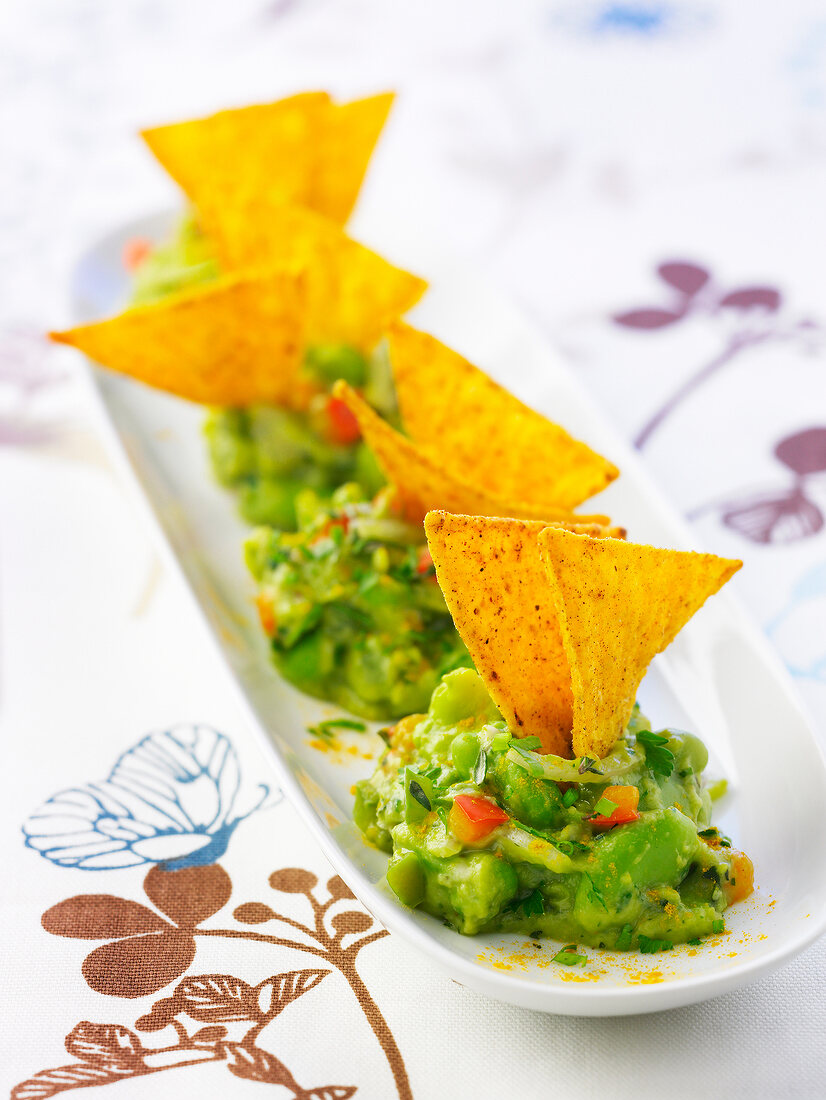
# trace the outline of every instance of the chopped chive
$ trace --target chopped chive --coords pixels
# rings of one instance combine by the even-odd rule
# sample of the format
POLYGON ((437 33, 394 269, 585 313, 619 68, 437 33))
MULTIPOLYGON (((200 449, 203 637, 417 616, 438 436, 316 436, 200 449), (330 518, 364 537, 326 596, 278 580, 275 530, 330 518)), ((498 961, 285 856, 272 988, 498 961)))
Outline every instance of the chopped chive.
POLYGON ((567 808, 572 807, 577 800, 579 795, 578 788, 572 787, 564 792, 562 799, 563 806, 567 808))
POLYGON ((367 728, 365 723, 355 720, 344 718, 339 719, 331 719, 323 721, 314 726, 308 726, 307 731, 314 736, 326 739, 333 737, 336 730, 340 729, 364 732, 367 728))
POLYGON ((712 922, 712 931, 715 933, 722 933, 725 929, 725 924, 723 919, 717 919, 712 922))
POLYGON ((700 946, 702 941, 698 938, 688 939, 687 944, 691 946, 700 946))

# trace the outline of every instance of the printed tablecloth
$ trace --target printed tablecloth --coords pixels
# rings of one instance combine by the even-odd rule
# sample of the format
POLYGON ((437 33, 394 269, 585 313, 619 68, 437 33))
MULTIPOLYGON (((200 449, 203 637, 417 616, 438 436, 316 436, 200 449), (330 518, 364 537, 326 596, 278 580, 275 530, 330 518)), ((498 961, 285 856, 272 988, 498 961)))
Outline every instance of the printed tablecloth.
POLYGON ((826 21, 818 4, 536 2, 380 4, 377 0, 242 0, 228 4, 33 0, 5 8, 0 46, 0 128, 5 156, 0 211, 0 667, 4 851, 1 1079, 19 1100, 95 1086, 119 1096, 254 1097, 262 1082, 281 1085, 280 1096, 328 1098, 457 1097, 692 1097, 710 1088, 734 1097, 820 1097, 826 1068, 826 946, 816 945, 777 975, 709 1003, 646 1018, 581 1020, 528 1013, 469 993, 379 927, 325 862, 261 758, 177 582, 167 574, 92 430, 71 354, 46 346, 39 333, 67 319, 66 289, 76 255, 110 226, 169 203, 172 189, 132 137, 139 125, 322 84, 344 94, 396 86, 402 95, 364 197, 448 243, 533 314, 610 417, 635 441, 659 484, 692 522, 705 548, 746 560, 733 586, 779 649, 826 738, 826 271, 822 259, 826 228, 826 21))

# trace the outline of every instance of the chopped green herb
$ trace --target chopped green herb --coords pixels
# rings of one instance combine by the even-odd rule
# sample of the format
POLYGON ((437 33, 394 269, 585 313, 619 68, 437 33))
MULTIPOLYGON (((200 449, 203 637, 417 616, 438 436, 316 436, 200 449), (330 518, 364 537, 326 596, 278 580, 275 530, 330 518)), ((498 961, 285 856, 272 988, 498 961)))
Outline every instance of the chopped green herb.
POLYGON ((599 775, 603 773, 594 766, 598 762, 596 758, 592 758, 588 756, 582 756, 578 769, 578 774, 583 774, 587 772, 591 772, 599 775))
POLYGON ((563 806, 567 808, 572 807, 579 797, 579 792, 577 787, 572 787, 564 792, 562 799, 563 806))
POLYGON ((508 911, 519 913, 525 916, 539 916, 544 912, 545 900, 540 890, 537 888, 526 896, 513 898, 504 908, 508 911))
POLYGON ((603 894, 595 885, 589 875, 583 873, 583 878, 588 884, 588 891, 591 898, 607 912, 607 906, 603 894))
POLYGON ((622 929, 617 939, 616 945, 617 949, 626 950, 631 947, 632 939, 632 926, 629 924, 625 924, 622 929))
POLYGON ((673 949, 673 942, 667 940, 655 939, 650 938, 640 933, 638 939, 638 943, 639 949, 642 954, 654 954, 659 952, 673 949))
POLYGON ((409 790, 412 797, 428 812, 433 808, 430 800, 419 782, 415 780, 411 780, 409 784, 409 790))
POLYGON ((484 782, 487 769, 487 755, 483 748, 480 751, 475 762, 471 773, 471 777, 474 783, 478 786, 484 782))
POLYGON ((664 777, 670 776, 674 768, 675 762, 674 753, 667 746, 669 742, 668 738, 662 735, 641 729, 637 734, 637 743, 645 747, 646 762, 653 772, 664 777))
POLYGON ((693 946, 700 946, 702 941, 698 938, 693 938, 686 941, 688 945, 693 946))
POLYGON ((601 797, 594 807, 593 814, 597 816, 601 816, 610 817, 617 808, 617 804, 605 797, 601 797))
MULTIPOLYGON (((335 731, 341 729, 362 732, 366 731, 366 724, 352 719, 343 718, 339 719, 332 719, 323 721, 314 726, 308 726, 307 731, 314 736, 324 739, 330 739, 334 737, 335 731)), ((387 731, 380 731, 380 735, 385 732, 387 731)))
POLYGON ((564 947, 554 955, 552 961, 560 963, 567 966, 585 966, 587 962, 587 956, 578 953, 578 948, 576 944, 571 944, 564 947))
POLYGON ((533 752, 526 750, 519 744, 515 741, 510 743, 507 755, 507 758, 525 770, 531 775, 538 778, 544 774, 544 770, 541 763, 533 752))
POLYGON ((541 740, 537 737, 525 737, 518 740, 519 745, 521 748, 533 751, 541 747, 541 740))
POLYGON ((722 933, 725 929, 725 924, 723 919, 717 919, 712 922, 712 931, 715 933, 722 933))

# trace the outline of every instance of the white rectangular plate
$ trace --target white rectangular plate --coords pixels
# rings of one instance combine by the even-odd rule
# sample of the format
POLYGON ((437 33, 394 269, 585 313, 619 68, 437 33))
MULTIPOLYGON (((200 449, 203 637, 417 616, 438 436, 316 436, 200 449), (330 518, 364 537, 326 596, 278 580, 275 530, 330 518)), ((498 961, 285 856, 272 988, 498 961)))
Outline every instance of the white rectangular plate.
MULTIPOLYGON (((382 882, 387 857, 365 845, 350 820, 353 781, 371 772, 382 746, 375 733, 348 735, 344 752, 321 751, 313 746, 306 727, 337 712, 292 690, 274 671, 253 608, 254 586, 242 563, 241 545, 246 530, 236 515, 233 498, 211 480, 200 429, 204 412, 194 406, 95 368, 88 373, 116 459, 131 473, 169 560, 186 581, 281 783, 339 872, 386 927, 426 953, 460 983, 496 998, 536 1010, 579 1015, 619 1015, 666 1009, 721 994, 772 970, 811 943, 826 926, 826 839, 822 825, 826 793, 826 767, 784 671, 767 644, 726 594, 714 597, 655 663, 641 687, 640 702, 654 725, 689 728, 705 739, 711 751, 710 773, 728 777, 730 790, 717 809, 716 821, 754 860, 758 887, 752 899, 726 912, 727 933, 709 938, 699 949, 685 946, 652 957, 590 950, 587 969, 574 971, 551 961, 555 948, 518 936, 462 937, 429 916, 402 908, 382 882)), ((588 506, 625 524, 633 541, 692 549, 691 534, 653 487, 636 456, 601 417, 536 331, 466 271, 427 251, 420 241, 400 240, 392 256, 430 279, 431 288, 410 320, 456 347, 530 403, 617 463, 623 476, 588 506)), ((120 263, 124 241, 135 235, 161 239, 175 219, 167 213, 124 227, 94 247, 78 265, 74 286, 75 314, 83 321, 119 310, 128 296, 128 281, 120 263)), ((391 232, 378 241, 387 252, 391 232)))

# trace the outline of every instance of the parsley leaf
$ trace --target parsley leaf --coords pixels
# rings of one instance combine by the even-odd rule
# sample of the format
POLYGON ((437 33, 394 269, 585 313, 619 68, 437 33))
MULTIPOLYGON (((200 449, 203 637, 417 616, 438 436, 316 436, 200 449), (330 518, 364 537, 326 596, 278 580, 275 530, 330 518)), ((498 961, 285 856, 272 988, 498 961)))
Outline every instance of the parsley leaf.
POLYGON ((585 966, 587 962, 587 956, 578 953, 577 945, 571 944, 564 947, 553 956, 553 961, 569 966, 585 966))
POLYGON ((655 939, 651 938, 639 933, 638 940, 639 951, 643 954, 654 954, 659 952, 673 949, 673 943, 667 940, 655 939))
POLYGON ((637 734, 637 743, 642 745, 645 750, 646 763, 653 772, 664 777, 670 776, 675 766, 675 758, 673 753, 667 746, 669 742, 668 738, 650 731, 640 730, 637 734))

